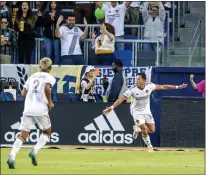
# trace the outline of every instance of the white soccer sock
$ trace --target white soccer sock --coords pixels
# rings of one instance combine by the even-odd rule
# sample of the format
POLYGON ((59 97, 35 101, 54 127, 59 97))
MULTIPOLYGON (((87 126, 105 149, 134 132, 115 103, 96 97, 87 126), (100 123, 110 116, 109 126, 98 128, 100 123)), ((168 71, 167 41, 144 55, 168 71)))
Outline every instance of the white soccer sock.
POLYGON ((41 134, 38 140, 38 141, 34 147, 33 151, 34 151, 35 154, 37 154, 40 149, 44 147, 44 146, 49 140, 48 136, 44 134, 41 134))
POLYGON ((19 138, 17 138, 13 145, 13 147, 11 151, 10 155, 13 160, 15 160, 16 156, 16 155, 20 149, 23 143, 23 141, 19 138))
POLYGON ((145 137, 144 134, 142 134, 142 137, 144 141, 147 146, 148 147, 152 147, 149 134, 148 133, 145 137))

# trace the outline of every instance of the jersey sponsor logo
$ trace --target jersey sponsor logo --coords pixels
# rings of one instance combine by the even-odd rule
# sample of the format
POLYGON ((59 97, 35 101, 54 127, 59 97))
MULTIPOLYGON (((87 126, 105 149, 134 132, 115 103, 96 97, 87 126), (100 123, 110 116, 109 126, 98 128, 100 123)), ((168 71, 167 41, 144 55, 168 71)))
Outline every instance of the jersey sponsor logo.
POLYGON ((110 112, 106 117, 103 115, 101 115, 95 118, 93 122, 83 128, 87 131, 83 133, 80 133, 78 136, 78 141, 81 143, 86 144, 90 143, 95 144, 101 143, 110 144, 115 144, 113 143, 120 144, 132 144, 133 141, 132 134, 126 132, 123 126, 117 116, 115 112, 113 111, 114 112, 110 112))
MULTIPOLYGON (((20 133, 20 131, 16 132, 13 130, 18 130, 20 126, 20 122, 18 122, 14 123, 14 124, 10 126, 12 130, 5 133, 4 136, 5 141, 9 143, 13 143, 16 139, 20 133)), ((32 130, 36 130, 35 131, 31 131, 29 136, 26 140, 26 142, 31 142, 36 143, 38 140, 41 134, 41 133, 40 129, 37 129, 35 125, 33 125, 32 130)), ((55 132, 54 132, 52 133, 51 134, 50 141, 48 142, 54 143, 58 143, 59 141, 59 134, 55 132)))

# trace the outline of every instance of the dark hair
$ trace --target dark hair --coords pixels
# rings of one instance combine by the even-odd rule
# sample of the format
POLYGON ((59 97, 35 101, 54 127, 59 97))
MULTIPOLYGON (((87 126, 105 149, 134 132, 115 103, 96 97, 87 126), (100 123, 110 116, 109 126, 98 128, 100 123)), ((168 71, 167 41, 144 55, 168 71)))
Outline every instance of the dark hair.
POLYGON ((69 12, 71 13, 69 13, 65 16, 66 18, 71 17, 75 17, 73 13, 69 12))
POLYGON ((62 10, 60 8, 59 2, 57 1, 51 1, 49 5, 49 11, 51 11, 51 3, 54 2, 56 3, 56 9, 54 10, 58 11, 62 10))
POLYGON ((117 58, 114 62, 115 65, 121 67, 123 67, 123 63, 122 60, 118 59, 117 58))
POLYGON ((107 31, 115 36, 115 30, 113 26, 111 24, 105 23, 105 24, 107 31))
POLYGON ((143 80, 144 79, 146 82, 146 74, 144 73, 138 73, 137 75, 141 76, 143 80))
POLYGON ((29 2, 25 1, 23 1, 19 7, 19 10, 17 11, 17 15, 16 15, 19 20, 20 20, 23 15, 22 5, 23 3, 27 3, 29 8, 28 7, 27 18, 26 16, 27 19, 31 17, 32 15, 33 17, 33 13, 31 9, 30 10, 29 2))

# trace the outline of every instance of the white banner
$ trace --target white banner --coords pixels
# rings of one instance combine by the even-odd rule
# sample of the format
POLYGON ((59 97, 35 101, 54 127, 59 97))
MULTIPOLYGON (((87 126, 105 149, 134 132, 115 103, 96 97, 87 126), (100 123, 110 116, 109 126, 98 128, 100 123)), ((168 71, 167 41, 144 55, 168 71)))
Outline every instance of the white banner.
MULTIPOLYGON (((149 83, 151 80, 152 67, 125 67, 124 70, 125 70, 125 74, 127 83, 127 87, 129 88, 133 85, 136 84, 136 77, 138 73, 140 73, 144 72, 146 74, 147 80, 149 83)), ((96 88, 96 93, 99 94, 103 95, 104 92, 102 80, 104 73, 109 80, 109 83, 114 75, 112 68, 102 68, 101 66, 100 71, 100 73, 98 77, 96 79, 96 84, 95 82, 96 88)))
POLYGON ((1 67, 1 81, 7 81, 12 82, 14 81, 19 82, 19 89, 22 90, 23 88, 23 86, 30 75, 30 65, 26 65, 18 64, 20 65, 16 64, 18 65, 10 64, 2 64, 1 67))

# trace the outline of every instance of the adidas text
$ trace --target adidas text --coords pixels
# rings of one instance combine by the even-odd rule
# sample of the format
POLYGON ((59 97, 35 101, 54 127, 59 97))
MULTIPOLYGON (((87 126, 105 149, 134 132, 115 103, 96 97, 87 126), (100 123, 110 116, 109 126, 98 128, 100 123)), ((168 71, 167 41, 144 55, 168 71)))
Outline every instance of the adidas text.
POLYGON ((98 129, 95 133, 83 133, 79 134, 78 139, 79 142, 84 144, 89 143, 101 143, 114 144, 112 143, 121 144, 131 144, 133 141, 132 134, 126 134, 119 132, 118 133, 113 131, 104 132, 100 132, 98 129))
MULTIPOLYGON (((4 138, 7 142, 14 142, 20 133, 20 132, 9 131, 5 133, 4 138)), ((36 143, 38 140, 41 134, 40 130, 39 129, 35 130, 33 133, 32 131, 26 141, 27 142, 31 141, 32 142, 36 143)), ((59 134, 55 132, 54 131, 51 135, 50 140, 51 143, 55 143, 59 142, 59 134)))

